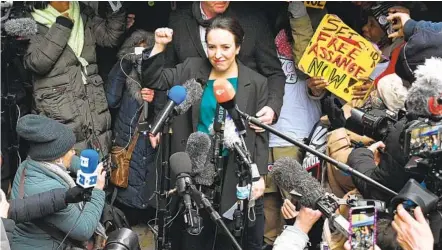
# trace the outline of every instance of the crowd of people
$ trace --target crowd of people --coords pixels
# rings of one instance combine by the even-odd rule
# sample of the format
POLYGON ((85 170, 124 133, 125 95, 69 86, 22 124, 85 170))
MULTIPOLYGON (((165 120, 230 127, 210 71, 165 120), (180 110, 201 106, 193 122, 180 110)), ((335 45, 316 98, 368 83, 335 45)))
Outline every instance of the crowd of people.
MULTIPOLYGON (((429 106, 430 98, 438 99, 442 90, 442 77, 438 71, 442 66, 442 23, 413 20, 413 14, 423 12, 425 5, 394 2, 351 2, 361 12, 347 14, 356 19, 347 24, 380 50, 381 58, 377 65, 379 72, 375 77, 357 79, 363 83, 352 87, 352 102, 346 102, 328 90, 329 83, 325 77, 307 75, 298 65, 327 9, 310 9, 302 2, 289 1, 278 14, 276 25, 260 12, 247 10, 227 1, 209 1, 195 2, 171 12, 168 25, 152 32, 132 28, 138 17, 112 5, 107 6, 106 15, 99 15, 90 2, 36 2, 27 15, 36 22, 37 32, 31 36, 23 60, 24 67, 32 76, 33 113, 19 117, 16 130, 18 136, 28 144, 27 158, 22 161, 11 184, 0 196, 0 213, 7 236, 1 234, 1 249, 100 249, 108 231, 103 219, 111 207, 117 208, 128 227, 140 224, 148 224, 158 219, 158 173, 162 134, 144 135, 139 133, 141 122, 154 123, 166 105, 169 89, 195 78, 203 88, 197 104, 174 118, 170 126, 170 153, 185 151, 188 137, 195 132, 201 132, 213 137, 214 123, 221 113, 225 123, 235 118, 218 104, 214 92, 215 85, 224 80, 234 88, 237 109, 256 117, 261 122, 351 167, 398 193, 413 175, 405 169, 410 157, 404 154, 404 133, 413 121, 424 118, 435 119, 442 114, 437 101, 429 106), (99 164, 96 185, 90 193, 76 185, 75 176, 82 163, 78 156, 83 149, 95 149, 103 160, 110 156, 113 166, 108 169, 99 164), (371 138, 352 129, 352 108, 391 114, 395 122, 389 122, 382 138, 371 138), (116 63, 104 73, 95 46, 117 49, 116 63), (107 181, 111 171, 124 166, 118 157, 127 162, 128 172, 125 186, 107 181)), ((318 210, 301 206, 288 190, 283 190, 273 179, 271 173, 273 163, 285 157, 293 158, 309 171, 316 170, 314 175, 327 191, 339 198, 346 199, 351 195, 389 203, 393 197, 356 176, 351 175, 256 125, 249 123, 246 127, 245 144, 260 175, 251 182, 250 199, 254 205, 246 209, 255 218, 247 218, 243 248, 251 250, 276 249, 353 249, 354 244, 329 225, 330 221, 318 210)), ((378 213, 376 217, 375 233, 371 249, 433 249, 435 241, 425 214, 419 206, 411 213, 400 203, 392 213, 378 213)), ((189 234, 183 216, 174 217, 169 230, 171 249, 231 249, 230 240, 210 218, 212 214, 199 210, 203 225, 200 234, 189 234)), ((237 165, 234 152, 226 149, 223 155, 224 161, 221 192, 217 209, 224 216, 237 201, 237 165)), ((349 207, 342 204, 335 213, 349 219, 349 207)), ((419 142, 422 138, 412 138, 413 152, 425 151, 419 142)), ((439 144, 439 135, 429 137, 427 147, 439 144)), ((213 185, 198 187, 206 193, 216 189, 213 185)), ((230 229, 236 225, 225 216, 224 220, 230 229)), ((170 202, 169 209, 175 213, 174 202, 170 202)), ((207 163, 212 160, 213 154, 208 154, 207 163)))

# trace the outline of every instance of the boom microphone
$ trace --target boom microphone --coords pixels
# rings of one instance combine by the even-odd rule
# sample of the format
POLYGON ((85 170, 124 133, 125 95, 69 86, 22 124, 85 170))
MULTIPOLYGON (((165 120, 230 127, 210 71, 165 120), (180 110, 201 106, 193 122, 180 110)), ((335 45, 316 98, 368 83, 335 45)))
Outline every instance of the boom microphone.
POLYGON ((11 19, 5 22, 4 27, 5 30, 8 35, 13 36, 23 37, 35 35, 37 32, 37 25, 35 21, 31 18, 18 18, 16 19, 11 19))
POLYGON ((214 94, 217 101, 223 108, 227 110, 230 116, 235 124, 239 134, 245 136, 246 132, 246 128, 244 122, 236 109, 237 106, 235 100, 235 91, 232 85, 228 80, 224 79, 216 79, 213 86, 214 90, 214 94))
POLYGON ((348 237, 351 233, 349 230, 349 222, 341 215, 335 214, 335 212, 339 206, 337 199, 334 195, 326 193, 317 180, 312 177, 295 159, 286 157, 280 159, 275 162, 272 170, 270 171, 273 179, 278 186, 288 191, 295 191, 301 194, 300 202, 302 206, 307 207, 321 211, 331 222, 332 226, 345 236, 348 237))
POLYGON ((210 161, 212 154, 210 153, 211 149, 211 141, 210 137, 206 134, 202 132, 194 132, 189 136, 186 147, 186 152, 189 156, 192 164, 191 174, 196 184, 210 186, 213 184, 215 176, 215 167, 210 161))
POLYGON ((160 116, 158 119, 152 126, 150 133, 155 136, 161 129, 169 117, 175 106, 181 104, 186 98, 186 90, 183 86, 177 85, 176 85, 169 90, 168 96, 169 100, 166 104, 162 111, 161 110, 160 116))
POLYGON ((198 105, 202 97, 203 90, 200 83, 194 79, 191 79, 186 81, 182 86, 186 89, 187 95, 186 99, 182 103, 175 107, 175 110, 178 116, 186 112, 190 109, 190 107, 194 105, 198 105))
POLYGON ((95 187, 97 185, 98 173, 99 157, 98 152, 92 149, 86 149, 80 152, 80 162, 81 167, 79 171, 78 169, 76 183, 80 186, 86 189, 87 188, 95 187))

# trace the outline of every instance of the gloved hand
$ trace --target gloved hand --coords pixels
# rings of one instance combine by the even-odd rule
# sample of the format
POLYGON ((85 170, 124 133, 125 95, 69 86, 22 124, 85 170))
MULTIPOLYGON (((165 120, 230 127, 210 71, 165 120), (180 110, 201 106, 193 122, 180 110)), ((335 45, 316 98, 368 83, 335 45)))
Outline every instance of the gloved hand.
POLYGON ((333 96, 328 96, 324 101, 324 108, 330 122, 331 126, 332 129, 336 129, 345 127, 346 121, 344 114, 344 111, 342 110, 342 106, 337 98, 333 96))
POLYGON ((76 187, 71 188, 66 191, 65 198, 65 203, 67 204, 74 203, 78 203, 84 201, 89 201, 91 200, 92 188, 90 188, 86 189, 79 186, 74 186, 76 187))

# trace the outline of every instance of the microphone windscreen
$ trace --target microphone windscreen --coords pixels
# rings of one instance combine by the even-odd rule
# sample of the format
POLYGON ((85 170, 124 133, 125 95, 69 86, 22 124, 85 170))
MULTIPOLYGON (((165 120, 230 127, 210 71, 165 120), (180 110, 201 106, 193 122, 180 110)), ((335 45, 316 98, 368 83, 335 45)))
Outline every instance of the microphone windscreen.
POLYGON ((240 138, 237 132, 237 129, 232 119, 226 119, 225 122, 224 132, 224 136, 223 141, 225 145, 226 146, 230 149, 234 149, 234 145, 237 143, 241 144, 240 138))
POLYGON ((187 96, 185 100, 179 105, 175 107, 175 109, 178 115, 180 115, 186 112, 190 109, 190 107, 194 105, 198 105, 202 97, 203 90, 200 83, 198 82, 194 79, 189 79, 191 80, 186 81, 183 85, 187 92, 187 96))
POLYGON ((33 19, 29 18, 19 18, 15 19, 9 19, 9 20, 5 22, 4 27, 5 30, 8 35, 15 36, 21 36, 23 37, 35 35, 37 32, 37 25, 35 21, 33 19))
POLYGON ((184 152, 177 152, 172 155, 171 155, 169 160, 170 164, 170 167, 171 171, 175 176, 181 173, 191 173, 192 170, 192 166, 190 158, 188 154, 184 152))
POLYGON ((187 92, 186 94, 186 90, 183 86, 177 85, 171 88, 168 93, 168 98, 174 102, 177 105, 181 104, 186 98, 187 92))
POLYGON ((314 209, 317 200, 325 195, 325 190, 320 186, 319 182, 315 179, 293 158, 286 157, 280 159, 275 162, 271 171, 270 172, 273 179, 276 184, 281 188, 287 191, 291 191, 293 190, 301 194, 300 202, 302 206, 308 207, 314 209))
POLYGON ((406 102, 406 108, 407 112, 418 116, 425 117, 430 117, 431 115, 428 104, 429 99, 432 97, 439 97, 442 92, 442 76, 440 75, 440 71, 442 67, 442 59, 438 58, 425 59, 426 60, 424 65, 419 65, 415 71, 415 75, 416 79, 412 86, 408 91, 406 102))
POLYGON ((231 83, 226 79, 216 79, 214 83, 213 88, 214 94, 217 101, 220 104, 229 102, 233 100, 234 100, 235 94, 235 90, 231 83))
POLYGON ((99 163, 99 156, 98 152, 92 149, 85 149, 81 151, 80 156, 80 161, 81 169, 82 173, 89 174, 91 174, 95 172, 99 163))
POLYGON ((198 173, 203 170, 209 152, 211 147, 211 141, 210 137, 206 134, 202 132, 194 132, 189 136, 186 147, 186 152, 189 156, 191 160, 192 164, 192 173, 198 173))

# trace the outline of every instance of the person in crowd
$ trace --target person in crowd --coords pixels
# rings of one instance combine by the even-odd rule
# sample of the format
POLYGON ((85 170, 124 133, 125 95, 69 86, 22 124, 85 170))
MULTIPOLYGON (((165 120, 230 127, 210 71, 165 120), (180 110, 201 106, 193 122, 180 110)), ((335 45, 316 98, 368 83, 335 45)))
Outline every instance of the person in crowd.
MULTIPOLYGON (((127 149, 131 143, 134 143, 134 149, 130 158, 130 167, 127 188, 118 188, 117 199, 117 206, 124 211, 128 220, 131 225, 138 224, 144 218, 149 218, 149 213, 146 211, 148 202, 154 191, 155 175, 155 167, 154 160, 156 151, 144 136, 138 136, 140 131, 135 132, 139 123, 144 118, 143 109, 143 102, 152 103, 154 98, 154 91, 146 88, 141 88, 141 60, 142 54, 133 54, 135 50, 139 49, 143 50, 147 48, 152 49, 154 42, 154 34, 143 30, 136 30, 132 34, 123 44, 117 55, 119 59, 110 71, 106 87, 106 94, 108 102, 110 108, 118 108, 118 111, 113 132, 115 139, 114 145, 118 147, 117 150, 127 149)), ((148 119, 151 121, 154 114, 159 112, 159 105, 149 105, 148 119)))
POLYGON ((286 210, 286 206, 294 207, 292 203, 284 202, 283 213, 285 218, 296 216, 296 220, 293 226, 286 226, 281 235, 277 237, 274 246, 273 250, 302 250, 306 248, 309 241, 308 233, 315 223, 321 218, 322 214, 319 210, 313 210, 302 206, 298 213, 290 208, 286 210))
POLYGON ((105 19, 98 17, 92 8, 80 2, 74 1, 44 2, 31 12, 32 18, 36 21, 38 29, 36 35, 32 36, 24 58, 25 67, 33 73, 33 93, 36 113, 48 117, 65 124, 73 130, 76 138, 75 150, 79 151, 86 148, 95 148, 103 157, 110 152, 111 140, 111 119, 101 78, 98 74, 95 50, 97 44, 108 47, 115 46, 118 39, 125 29, 125 13, 120 11, 111 14, 105 19))
MULTIPOLYGON (((295 67, 298 63, 313 34, 313 30, 311 25, 310 20, 303 2, 290 2, 289 9, 292 18, 278 34, 275 39, 278 56, 281 62, 283 70, 286 76, 285 92, 282 109, 277 123, 272 127, 292 138, 301 141, 305 138, 308 138, 315 123, 319 120, 321 112, 319 100, 311 99, 307 94, 307 85, 305 79, 305 75, 299 72, 295 67)), ((265 227, 265 244, 272 245, 276 238, 281 233, 283 222, 280 211, 282 205, 282 201, 280 191, 273 182, 270 175, 266 177, 266 189, 264 197, 264 208, 266 220, 265 227)), ((303 154, 299 148, 275 135, 270 134, 269 147, 269 164, 283 157, 292 157, 302 164, 303 154)))
POLYGON ((12 235, 16 223, 22 223, 45 217, 61 210, 66 208, 68 204, 81 202, 89 197, 84 188, 76 186, 67 190, 64 188, 59 188, 40 193, 27 197, 24 199, 15 199, 7 201, 6 196, 2 190, 0 190, 0 215, 7 237, 8 238, 2 238, 0 243, 1 249, 9 249, 9 242, 12 242, 12 235))
MULTIPOLYGON (((155 89, 166 90, 177 84, 183 83, 189 79, 200 79, 207 84, 203 85, 204 90, 200 106, 196 106, 182 115, 175 118, 172 125, 174 141, 182 141, 185 145, 189 135, 195 131, 208 132, 214 120, 217 105, 213 91, 213 85, 216 80, 229 81, 236 90, 235 98, 239 109, 249 114, 254 114, 266 105, 268 98, 267 79, 244 65, 238 57, 243 40, 247 36, 238 21, 229 17, 216 17, 210 24, 205 35, 208 57, 189 58, 175 68, 165 68, 165 46, 172 41, 172 30, 167 28, 158 29, 155 33, 155 45, 148 60, 143 60, 143 82, 145 87, 155 89)), ((259 181, 253 182, 251 196, 256 201, 253 210, 255 217, 254 225, 247 228, 248 238, 248 245, 243 247, 252 250, 261 249, 262 245, 264 225, 263 204, 262 197, 265 186, 262 176, 259 181)), ((257 164, 261 176, 267 174, 268 150, 268 134, 263 130, 254 130, 248 126, 247 131, 246 144, 251 154, 251 160, 257 164)), ((181 238, 184 243, 172 242, 173 247, 185 249, 211 249, 214 243, 214 235, 216 231, 216 226, 207 216, 204 220, 204 228, 200 236, 191 236, 184 231, 176 234, 177 238, 181 238)), ((220 214, 222 215, 235 204, 237 179, 235 175, 236 166, 233 155, 229 154, 224 171, 223 189, 221 193, 220 214)), ((230 249, 229 241, 221 234, 217 235, 217 245, 223 249, 230 249)))
MULTIPOLYGON (((69 189, 77 185, 67 171, 75 173, 80 167, 80 158, 75 155, 74 145, 76 140, 73 131, 65 125, 43 116, 30 114, 20 118, 17 127, 18 136, 30 142, 28 157, 20 166, 17 171, 12 189, 12 199, 20 199, 59 188, 69 189)), ((62 239, 58 239, 53 232, 59 232, 64 236, 69 232, 69 242, 80 241, 86 241, 92 236, 98 225, 104 205, 105 194, 103 190, 105 183, 105 177, 106 171, 101 171, 103 165, 99 165, 97 183, 91 193, 91 202, 71 204, 59 211, 42 219, 17 224, 13 234, 12 249, 58 249, 62 239)), ((65 240, 65 247, 69 245, 65 240)))
MULTIPOLYGON (((243 39, 242 48, 238 57, 246 66, 268 78, 269 97, 268 103, 255 114, 260 120, 266 124, 271 124, 277 121, 282 106, 284 93, 285 76, 280 63, 277 57, 273 37, 265 17, 260 15, 254 11, 246 11, 242 8, 235 8, 235 4, 228 1, 194 1, 190 8, 181 9, 171 13, 168 27, 174 31, 174 39, 167 49, 167 66, 174 66, 179 63, 183 63, 188 57, 200 57, 204 58, 208 57, 205 36, 207 27, 209 27, 215 17, 222 14, 222 15, 236 18, 244 30, 246 35, 243 39)), ((184 149, 185 145, 181 145, 181 149, 184 149)))

